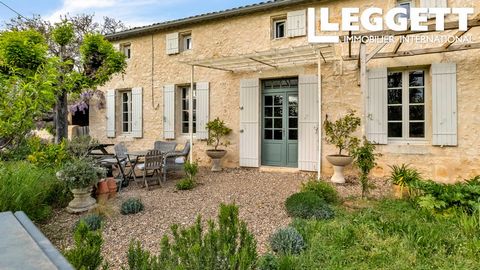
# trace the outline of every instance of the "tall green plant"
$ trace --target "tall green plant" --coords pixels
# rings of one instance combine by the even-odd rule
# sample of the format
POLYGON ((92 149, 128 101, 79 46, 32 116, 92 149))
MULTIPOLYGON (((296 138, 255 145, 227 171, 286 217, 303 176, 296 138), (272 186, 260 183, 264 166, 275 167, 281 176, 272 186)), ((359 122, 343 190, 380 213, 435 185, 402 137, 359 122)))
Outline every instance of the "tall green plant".
POLYGON ((214 146, 214 150, 217 151, 220 145, 224 146, 228 146, 230 142, 226 140, 222 141, 224 137, 228 135, 232 130, 225 125, 224 121, 220 120, 217 116, 217 118, 211 121, 210 121, 206 124, 206 128, 208 131, 209 136, 208 137, 207 143, 208 145, 212 145, 214 146))
POLYGON ((354 163, 360 171, 360 175, 359 179, 361 184, 362 190, 362 197, 365 198, 368 193, 371 186, 369 182, 368 176, 370 172, 376 165, 376 156, 379 156, 374 152, 376 147, 365 138, 363 139, 363 145, 358 147, 354 150, 352 154, 355 159, 354 163))
POLYGON ((401 190, 401 194, 403 194, 403 191, 406 187, 411 196, 412 190, 416 183, 422 180, 421 175, 416 169, 410 168, 408 164, 403 164, 401 165, 394 165, 390 167, 392 171, 390 177, 387 179, 393 184, 399 186, 401 190))
POLYGON ((88 226, 85 221, 81 220, 76 229, 74 234, 74 238, 75 246, 71 249, 65 252, 65 256, 75 269, 86 270, 94 270, 99 269, 103 261, 103 258, 101 254, 101 249, 103 242, 102 235, 100 230, 94 231, 90 230, 88 226))
POLYGON ((207 230, 205 231, 200 217, 198 217, 196 222, 193 226, 186 228, 181 228, 177 225, 172 226, 172 234, 173 238, 171 243, 167 236, 163 237, 161 243, 161 249, 158 256, 154 256, 148 252, 141 249, 138 243, 132 243, 129 250, 128 255, 129 269, 193 269, 197 270, 210 269, 254 269, 255 263, 257 258, 256 247, 256 242, 254 236, 249 232, 245 223, 239 220, 238 215, 238 207, 234 205, 227 205, 221 204, 218 219, 218 226, 212 221, 207 222, 207 230))
POLYGON ((355 116, 355 111, 350 111, 347 115, 333 122, 328 119, 328 114, 324 124, 325 134, 325 138, 327 142, 336 146, 338 150, 338 155, 342 155, 343 150, 349 153, 353 152, 359 143, 359 139, 352 135, 358 128, 361 123, 360 117, 355 116))

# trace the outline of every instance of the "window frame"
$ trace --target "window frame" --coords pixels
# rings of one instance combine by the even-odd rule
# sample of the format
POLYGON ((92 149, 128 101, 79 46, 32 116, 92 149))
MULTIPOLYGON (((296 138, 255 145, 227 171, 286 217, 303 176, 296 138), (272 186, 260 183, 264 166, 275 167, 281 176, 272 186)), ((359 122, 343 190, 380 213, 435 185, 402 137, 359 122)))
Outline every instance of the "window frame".
POLYGON ((275 40, 283 39, 287 37, 287 19, 286 15, 284 16, 283 16, 272 18, 272 39, 275 40), (279 23, 283 23, 283 36, 279 37, 277 35, 277 24, 281 24, 279 23))
POLYGON ((193 49, 193 42, 192 33, 190 32, 180 33, 180 40, 181 44, 180 48, 182 52, 187 51, 189 51, 193 49), (189 48, 187 45, 187 40, 189 40, 189 48))
POLYGON ((122 134, 132 134, 132 127, 133 123, 132 116, 132 90, 130 89, 128 90, 124 90, 120 91, 120 97, 121 117, 121 128, 122 134), (125 93, 127 96, 127 102, 124 101, 124 97, 125 93), (126 102, 127 104, 127 111, 125 111, 124 106, 126 102), (125 112, 127 115, 127 119, 125 122, 124 118, 125 112), (125 124, 127 124, 127 130, 123 129, 125 124))
MULTIPOLYGON (((182 86, 178 86, 178 87, 180 94, 180 134, 185 135, 189 134, 189 132, 184 132, 183 126, 186 122, 187 126, 189 123, 189 119, 184 119, 184 112, 189 113, 189 108, 184 106, 184 104, 188 104, 189 102, 188 93, 191 89, 190 85, 184 85, 182 86), (184 97, 184 90, 186 89, 187 93, 184 97)), ((194 88, 193 93, 193 134, 196 134, 196 111, 197 107, 196 100, 196 91, 194 88)))
MULTIPOLYGON (((409 4, 409 7, 410 9, 415 7, 414 2, 416 1, 412 0, 397 0, 396 7, 399 8, 403 8, 402 5, 407 4, 409 4)), ((411 14, 410 10, 408 10, 407 13, 406 17, 409 21, 410 20, 411 14)))
POLYGON ((131 51, 132 53, 131 47, 131 43, 123 43, 125 44, 121 44, 120 49, 121 47, 121 52, 125 55, 127 60, 130 59, 131 59, 131 51))
MULTIPOLYGON (((398 69, 388 70, 387 80, 389 75, 392 73, 402 73, 402 101, 401 105, 402 111, 402 137, 388 137, 388 143, 403 143, 407 142, 418 143, 425 143, 428 139, 428 120, 429 118, 427 114, 429 108, 427 102, 429 99, 427 88, 427 69, 423 68, 414 68, 410 69, 398 69), (422 86, 410 86, 409 76, 410 72, 414 72, 419 71, 423 72, 423 103, 410 103, 410 88, 422 88, 422 86), (424 137, 410 137, 410 123, 421 123, 424 122, 424 137), (423 106, 424 114, 424 120, 410 120, 410 106, 423 106)), ((398 105, 390 105, 388 102, 388 91, 392 89, 399 89, 396 87, 391 88, 387 86, 387 99, 386 103, 387 107, 387 134, 388 132, 388 124, 392 122, 401 122, 398 120, 389 120, 388 115, 388 108, 391 106, 400 106, 398 105)))

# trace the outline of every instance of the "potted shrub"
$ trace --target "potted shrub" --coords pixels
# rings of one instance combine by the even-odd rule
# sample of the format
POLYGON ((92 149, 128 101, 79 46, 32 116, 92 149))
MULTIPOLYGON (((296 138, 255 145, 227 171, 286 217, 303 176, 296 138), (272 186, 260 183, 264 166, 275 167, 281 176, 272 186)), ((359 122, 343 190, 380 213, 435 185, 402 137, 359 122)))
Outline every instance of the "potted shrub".
POLYGON ((73 160, 65 165, 57 174, 57 176, 60 180, 65 181, 75 198, 68 204, 67 211, 71 213, 78 213, 87 211, 95 207, 96 203, 95 199, 91 197, 93 185, 97 184, 100 179, 106 177, 106 170, 103 168, 95 165, 91 160, 83 158, 79 158, 73 160))
POLYGON ((351 154, 358 146, 359 142, 358 138, 351 135, 359 128, 361 122, 360 118, 356 116, 354 111, 350 111, 347 115, 339 119, 334 122, 330 121, 327 117, 324 123, 325 134, 327 143, 335 145, 338 150, 337 154, 329 155, 325 158, 334 166, 334 173, 331 179, 332 183, 345 183, 345 180, 343 172, 345 167, 353 162, 353 158, 351 154))
POLYGON ((229 141, 225 140, 224 137, 228 135, 232 130, 226 126, 224 122, 217 117, 215 120, 210 121, 206 124, 206 128, 208 131, 208 137, 207 144, 215 147, 206 151, 206 153, 212 160, 212 171, 221 171, 221 167, 220 160, 226 155, 226 150, 222 149, 218 149, 220 145, 225 147, 229 145, 229 141))
POLYGON ((421 176, 419 172, 412 168, 409 168, 409 165, 405 164, 399 165, 401 166, 396 165, 390 166, 392 172, 388 180, 393 184, 393 189, 394 197, 398 198, 402 198, 411 194, 412 187, 416 182, 421 180, 421 176))

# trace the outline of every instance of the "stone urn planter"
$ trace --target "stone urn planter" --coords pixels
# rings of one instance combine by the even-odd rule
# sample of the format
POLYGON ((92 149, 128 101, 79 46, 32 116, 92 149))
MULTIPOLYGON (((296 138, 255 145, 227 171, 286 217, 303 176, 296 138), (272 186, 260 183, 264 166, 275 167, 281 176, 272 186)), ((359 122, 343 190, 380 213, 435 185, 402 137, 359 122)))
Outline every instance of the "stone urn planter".
POLYGON ((345 183, 344 168, 345 166, 350 165, 353 161, 353 157, 349 156, 339 155, 329 155, 325 158, 333 165, 334 170, 334 174, 331 178, 332 183, 341 184, 345 183))
POLYGON ((91 197, 91 193, 92 189, 90 186, 90 188, 86 188, 70 189, 73 194, 74 198, 68 205, 66 209, 69 213, 79 213, 88 211, 91 209, 96 207, 96 201, 95 199, 91 197))
POLYGON ((229 141, 222 139, 229 134, 232 130, 226 126, 224 122, 218 118, 214 119, 206 124, 206 128, 208 131, 208 137, 207 144, 215 147, 214 148, 206 151, 206 154, 211 158, 212 162, 212 167, 210 171, 217 172, 222 170, 221 164, 221 160, 226 154, 226 150, 218 149, 220 145, 225 146, 225 147, 229 145, 229 141))
POLYGON ((225 150, 207 150, 206 153, 211 159, 212 161, 212 166, 211 171, 217 172, 222 170, 221 163, 221 159, 226 155, 227 151, 225 150))

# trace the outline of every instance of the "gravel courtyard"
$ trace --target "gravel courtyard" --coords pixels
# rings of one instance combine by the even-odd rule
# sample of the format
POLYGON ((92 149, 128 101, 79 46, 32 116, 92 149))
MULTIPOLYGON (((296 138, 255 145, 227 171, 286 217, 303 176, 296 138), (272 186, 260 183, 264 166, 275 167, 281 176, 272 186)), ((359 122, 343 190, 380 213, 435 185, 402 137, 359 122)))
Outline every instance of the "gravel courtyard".
MULTIPOLYGON (((160 238, 170 231, 170 226, 175 223, 190 226, 200 213, 204 220, 216 218, 220 203, 236 203, 240 208, 240 218, 247 222, 249 229, 255 234, 258 244, 258 251, 263 252, 267 250, 269 235, 278 228, 288 225, 290 220, 284 209, 284 203, 286 198, 300 189, 301 183, 313 176, 307 173, 275 172, 262 172, 257 169, 229 169, 219 173, 212 173, 202 167, 197 178, 199 185, 191 191, 178 191, 174 188, 178 178, 169 180, 159 188, 148 191, 139 187, 133 183, 105 205, 101 207, 105 213, 111 213, 105 223, 103 233, 104 240, 103 251, 104 258, 108 261, 113 269, 118 269, 126 264, 126 254, 129 244, 132 239, 140 240, 144 247, 154 252, 158 251, 160 238), (126 216, 119 214, 119 207, 122 201, 130 197, 140 197, 145 205, 145 210, 139 214, 126 216)), ((40 225, 41 229, 54 244, 62 250, 72 245, 72 238, 73 226, 80 216, 69 214, 62 210, 55 212, 55 216, 46 224, 40 225)), ((347 179, 350 183, 337 187, 342 197, 356 196, 361 193, 358 185, 353 183, 353 179, 347 179)), ((375 181, 378 188, 372 192, 374 197, 378 197, 387 188, 382 181, 375 181)))

